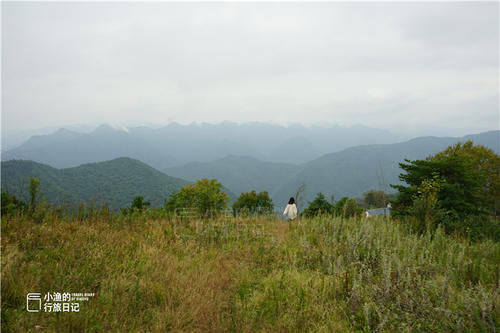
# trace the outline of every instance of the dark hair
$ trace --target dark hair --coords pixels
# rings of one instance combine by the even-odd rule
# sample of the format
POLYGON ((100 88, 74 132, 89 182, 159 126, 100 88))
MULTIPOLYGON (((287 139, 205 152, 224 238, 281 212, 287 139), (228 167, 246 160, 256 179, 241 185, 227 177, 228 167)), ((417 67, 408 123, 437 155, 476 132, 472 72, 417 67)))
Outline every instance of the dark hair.
POLYGON ((289 200, 288 204, 295 204, 295 200, 292 196, 289 200))

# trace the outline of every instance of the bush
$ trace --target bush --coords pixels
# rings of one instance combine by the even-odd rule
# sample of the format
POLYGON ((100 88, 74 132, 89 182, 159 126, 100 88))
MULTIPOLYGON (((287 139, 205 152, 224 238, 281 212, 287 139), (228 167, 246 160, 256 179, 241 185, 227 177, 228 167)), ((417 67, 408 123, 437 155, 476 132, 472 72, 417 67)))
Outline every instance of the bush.
POLYGON ((268 214, 272 213, 274 206, 273 202, 266 190, 258 193, 254 190, 250 192, 241 193, 240 197, 233 203, 233 215, 257 215, 268 214))
POLYGON ((7 193, 3 191, 1 191, 1 214, 2 216, 10 214, 14 214, 22 211, 26 208, 26 204, 24 202, 20 201, 14 196, 7 193))
POLYGON ((228 208, 228 202, 230 199, 226 192, 222 192, 222 184, 215 179, 201 179, 192 184, 182 187, 178 192, 171 195, 166 201, 165 205, 168 211, 173 212, 177 211, 179 209, 194 209, 200 216, 207 217, 212 217, 219 214, 228 208))
POLYGON ((309 203, 309 206, 304 210, 302 214, 307 217, 312 217, 320 215, 333 215, 335 212, 335 208, 331 203, 327 201, 325 197, 322 193, 318 193, 313 201, 309 203))
POLYGON ((131 213, 135 211, 139 212, 143 212, 150 207, 151 203, 148 201, 144 201, 144 197, 142 196, 137 196, 132 202, 130 207, 129 208, 121 209, 123 215, 124 214, 125 215, 131 213))
POLYGON ((334 209, 334 214, 337 216, 348 217, 359 216, 363 213, 363 209, 358 206, 355 200, 347 197, 344 197, 337 202, 336 203, 334 209))
POLYGON ((353 217, 362 215, 363 209, 359 208, 355 200, 351 198, 350 198, 346 200, 342 209, 342 216, 345 218, 353 217))

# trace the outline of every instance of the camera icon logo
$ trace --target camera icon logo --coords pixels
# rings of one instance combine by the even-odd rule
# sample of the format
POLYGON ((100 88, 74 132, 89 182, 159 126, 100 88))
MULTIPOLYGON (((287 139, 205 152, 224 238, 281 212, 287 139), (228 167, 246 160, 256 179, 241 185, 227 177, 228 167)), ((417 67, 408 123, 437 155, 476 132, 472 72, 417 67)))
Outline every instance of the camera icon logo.
POLYGON ((28 312, 39 312, 41 309, 41 293, 28 293, 26 299, 26 308, 28 312))

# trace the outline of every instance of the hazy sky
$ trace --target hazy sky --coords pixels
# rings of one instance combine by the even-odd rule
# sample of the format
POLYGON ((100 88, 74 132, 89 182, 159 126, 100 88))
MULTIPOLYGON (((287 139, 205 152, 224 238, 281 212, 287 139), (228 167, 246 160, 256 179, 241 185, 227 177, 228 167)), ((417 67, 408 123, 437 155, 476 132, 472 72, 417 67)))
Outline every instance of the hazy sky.
POLYGON ((360 125, 398 130, 420 131, 427 134, 442 128, 452 133, 469 133, 499 128, 499 3, 205 3, 43 3, 2 3, 2 128, 4 132, 48 126, 93 123, 129 123, 206 122, 215 123, 226 120, 239 122, 258 121, 280 123, 360 125))

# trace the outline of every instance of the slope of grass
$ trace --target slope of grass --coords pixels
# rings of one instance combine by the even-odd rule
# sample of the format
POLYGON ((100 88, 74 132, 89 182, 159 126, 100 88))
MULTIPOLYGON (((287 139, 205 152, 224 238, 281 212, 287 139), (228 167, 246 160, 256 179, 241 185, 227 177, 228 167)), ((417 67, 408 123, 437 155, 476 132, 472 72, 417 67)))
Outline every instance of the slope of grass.
POLYGON ((476 243, 449 237, 438 231, 433 235, 411 235, 397 222, 380 218, 362 219, 320 218, 291 222, 260 218, 222 218, 215 220, 154 219, 147 216, 118 217, 109 215, 68 222, 53 220, 40 224, 23 217, 2 217, 2 330, 6 332, 26 332, 41 327, 47 332, 83 331, 89 332, 128 331, 136 332, 163 331, 215 332, 234 331, 242 332, 269 331, 295 332, 304 331, 328 332, 333 331, 494 331, 500 329, 500 304, 499 281, 500 244, 488 240, 476 243), (88 302, 81 302, 80 313, 28 313, 25 308, 26 293, 50 291, 96 293, 88 302))

